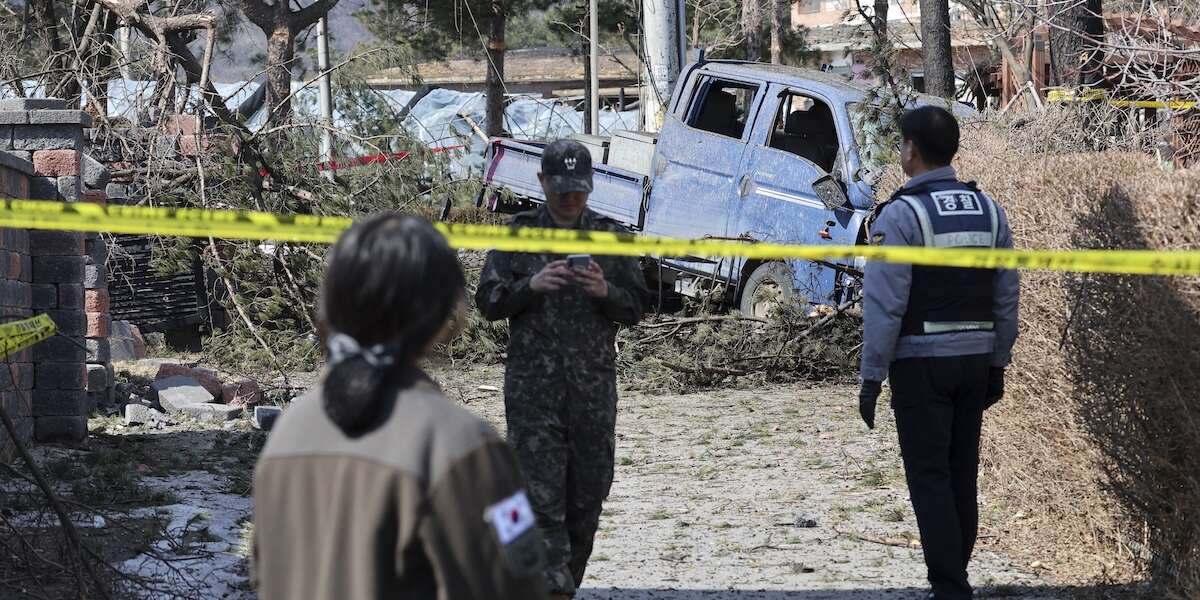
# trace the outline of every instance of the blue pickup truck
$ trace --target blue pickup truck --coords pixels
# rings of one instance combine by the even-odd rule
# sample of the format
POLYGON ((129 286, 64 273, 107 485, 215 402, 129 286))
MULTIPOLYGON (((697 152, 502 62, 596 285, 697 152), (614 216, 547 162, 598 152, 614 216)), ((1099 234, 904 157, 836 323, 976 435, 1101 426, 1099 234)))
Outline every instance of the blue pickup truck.
MULTIPOLYGON (((644 235, 820 245, 864 244, 864 221, 874 202, 879 165, 869 165, 853 126, 856 103, 863 102, 867 91, 833 74, 760 63, 702 60, 684 67, 658 136, 622 131, 611 137, 579 136, 595 157, 595 187, 589 206, 644 235)), ((843 303, 858 285, 862 264, 806 261, 778 262, 677 256, 647 262, 649 279, 690 297, 724 291, 723 300, 749 315, 762 315, 773 303, 799 294, 814 306, 843 303)), ((500 138, 492 140, 485 172, 486 186, 478 201, 495 211, 514 212, 545 200, 537 178, 543 144, 500 138)), ((926 95, 917 99, 918 104, 946 102, 926 95)))

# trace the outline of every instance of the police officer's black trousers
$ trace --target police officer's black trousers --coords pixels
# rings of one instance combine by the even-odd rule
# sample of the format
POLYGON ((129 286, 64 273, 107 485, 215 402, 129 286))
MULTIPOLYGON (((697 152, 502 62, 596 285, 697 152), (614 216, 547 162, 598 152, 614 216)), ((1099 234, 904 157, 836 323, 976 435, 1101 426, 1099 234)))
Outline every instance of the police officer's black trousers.
POLYGON ((890 369, 892 401, 908 485, 918 525, 929 578, 936 600, 962 600, 971 598, 972 590, 967 578, 967 566, 976 541, 978 526, 977 488, 980 434, 991 355, 904 359, 894 362, 890 369))

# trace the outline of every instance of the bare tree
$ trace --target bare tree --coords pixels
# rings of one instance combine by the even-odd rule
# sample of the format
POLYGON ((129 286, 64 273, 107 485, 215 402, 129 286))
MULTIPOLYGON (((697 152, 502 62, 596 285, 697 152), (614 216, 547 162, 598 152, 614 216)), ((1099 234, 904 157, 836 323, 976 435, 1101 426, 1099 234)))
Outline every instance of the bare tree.
POLYGON ((319 0, 294 12, 286 0, 244 0, 241 4, 241 10, 249 20, 264 32, 268 39, 267 56, 267 89, 266 102, 269 123, 277 124, 287 119, 291 111, 291 91, 292 69, 295 58, 295 39, 297 35, 313 25, 336 5, 339 0, 319 0))
POLYGON ((741 0, 687 0, 687 5, 693 21, 688 45, 704 48, 707 55, 717 55, 740 45, 744 40, 745 33, 741 21, 741 0))
POLYGON ((160 110, 174 95, 174 74, 176 64, 183 69, 189 83, 198 85, 205 102, 216 115, 230 123, 237 122, 225 105, 222 98, 208 77, 216 38, 215 32, 216 16, 209 12, 160 16, 151 13, 149 3, 145 0, 97 0, 98 3, 121 19, 126 26, 135 28, 152 41, 155 47, 156 64, 160 74, 160 85, 157 91, 160 110), (205 55, 198 60, 188 47, 193 31, 206 30, 205 55))
POLYGON ((751 61, 759 61, 762 57, 762 37, 763 27, 762 0, 742 0, 742 27, 746 50, 745 59, 751 61))
POLYGON ((920 0, 922 40, 925 72, 925 92, 934 95, 951 99, 955 94, 955 81, 951 43, 951 31, 948 0, 920 0))
POLYGON ((1015 84, 1019 87, 1033 81, 1033 66, 1032 62, 1034 42, 1033 36, 1037 26, 1038 7, 1035 0, 1015 0, 1006 4, 995 0, 957 0, 978 25, 986 30, 989 42, 1000 53, 1015 79, 1015 84), (1020 57, 1012 41, 1020 36, 1025 39, 1020 57))
POLYGON ((1101 0, 1061 0, 1047 4, 1050 27, 1050 78, 1053 85, 1067 87, 1076 87, 1097 83, 1102 75, 1099 46, 1103 43, 1104 25, 1101 0))
POLYGON ((889 0, 874 0, 873 5, 873 12, 869 20, 872 26, 874 36, 886 40, 888 36, 888 26, 889 0))
POLYGON ((783 42, 783 29, 789 21, 785 12, 789 7, 789 3, 782 0, 771 0, 770 5, 771 15, 771 30, 770 45, 771 63, 776 64, 782 64, 783 42))

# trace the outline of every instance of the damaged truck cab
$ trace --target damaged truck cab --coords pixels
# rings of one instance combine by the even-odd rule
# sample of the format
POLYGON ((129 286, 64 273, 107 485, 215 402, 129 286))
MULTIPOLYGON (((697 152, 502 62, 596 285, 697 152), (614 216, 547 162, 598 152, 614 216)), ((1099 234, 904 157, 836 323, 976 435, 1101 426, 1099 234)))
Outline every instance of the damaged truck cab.
MULTIPOLYGON (((579 136, 595 156, 595 187, 589 206, 643 234, 692 239, 718 239, 812 245, 850 245, 865 243, 863 224, 875 200, 875 174, 862 160, 852 124, 853 105, 864 100, 865 90, 836 75, 781 66, 729 61, 700 61, 683 69, 658 136, 622 132, 610 138, 579 136)), ((813 304, 838 304, 857 283, 860 264, 816 261, 761 262, 737 258, 668 257, 647 271, 650 278, 685 295, 698 296, 716 288, 727 291, 726 300, 746 314, 762 315, 773 303, 798 295, 813 304)), ((540 167, 541 144, 498 139, 492 141, 484 191, 479 200, 494 210, 515 210, 544 200, 536 175, 540 167)))

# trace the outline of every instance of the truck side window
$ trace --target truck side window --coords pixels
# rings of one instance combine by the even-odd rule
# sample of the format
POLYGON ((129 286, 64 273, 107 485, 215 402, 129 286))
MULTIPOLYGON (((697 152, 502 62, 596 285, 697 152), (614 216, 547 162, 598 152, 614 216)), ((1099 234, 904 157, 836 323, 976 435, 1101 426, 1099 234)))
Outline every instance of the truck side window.
POLYGON ((699 105, 691 114, 688 124, 692 127, 713 133, 733 138, 740 139, 744 132, 751 104, 757 91, 756 86, 739 83, 711 80, 705 88, 703 97, 699 99, 699 105))
POLYGON ((781 99, 780 108, 769 143, 770 147, 794 154, 810 161, 827 172, 832 172, 838 155, 839 145, 836 126, 832 112, 829 106, 820 100, 797 93, 788 93, 781 99))

